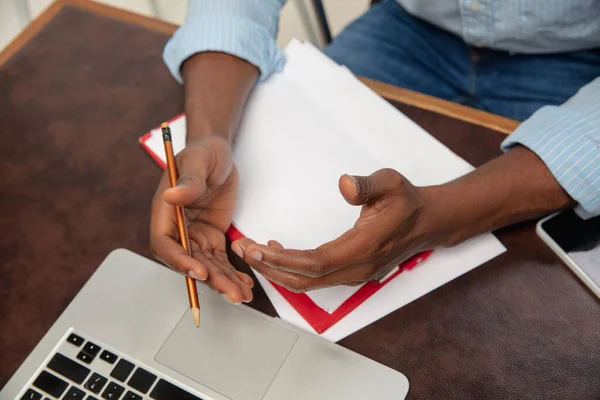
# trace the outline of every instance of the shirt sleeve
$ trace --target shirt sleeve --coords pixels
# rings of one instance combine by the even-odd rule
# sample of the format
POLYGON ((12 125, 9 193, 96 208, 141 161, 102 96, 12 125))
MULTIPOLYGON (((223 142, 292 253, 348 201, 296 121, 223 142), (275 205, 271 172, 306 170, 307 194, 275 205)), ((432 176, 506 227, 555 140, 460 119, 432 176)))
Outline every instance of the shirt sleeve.
POLYGON ((189 0, 187 13, 185 22, 168 42, 163 53, 163 58, 167 66, 177 81, 182 83, 181 66, 186 59, 195 54, 206 51, 216 51, 228 53, 243 59, 258 67, 261 74, 259 79, 264 80, 273 72, 282 68, 284 61, 284 57, 275 40, 278 27, 278 19, 281 8, 287 0, 189 0))
POLYGON ((563 188, 578 204, 576 211, 583 218, 589 218, 600 215, 600 76, 580 89, 577 94, 560 106, 544 106, 516 129, 502 144, 503 150, 506 151, 516 144, 520 144, 528 148, 540 157, 563 188))

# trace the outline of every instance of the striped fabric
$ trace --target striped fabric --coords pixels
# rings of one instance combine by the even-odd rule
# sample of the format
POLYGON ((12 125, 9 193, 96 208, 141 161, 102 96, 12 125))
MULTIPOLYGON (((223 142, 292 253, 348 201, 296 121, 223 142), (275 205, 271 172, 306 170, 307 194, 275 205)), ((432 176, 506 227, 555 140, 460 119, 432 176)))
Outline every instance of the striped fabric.
MULTIPOLYGON (((460 36, 469 44, 517 53, 537 54, 578 50, 600 47, 600 0, 397 0, 409 13, 460 36)), ((565 190, 579 203, 578 212, 585 217, 600 215, 600 77, 584 87, 572 98, 561 106, 547 106, 539 110, 503 142, 504 151, 517 144, 527 146, 542 159, 565 190)), ((248 61, 260 69, 262 80, 283 67, 284 58, 275 41, 279 11, 287 0, 189 0, 188 13, 184 24, 167 44, 164 51, 164 60, 175 78, 181 83, 180 67, 182 63, 193 54, 205 51, 219 51, 232 54, 248 61)))
POLYGON ((397 0, 407 12, 459 36, 468 44, 517 53, 537 54, 562 52, 600 47, 600 1, 594 0, 397 0))
POLYGON ((261 74, 261 79, 266 79, 272 72, 282 69, 284 58, 275 40, 278 24, 278 16, 281 8, 287 0, 189 0, 186 20, 166 45, 163 57, 173 76, 181 83, 182 79, 180 71, 181 64, 188 58, 194 54, 205 51, 219 51, 235 55, 259 67, 261 74))
POLYGON ((532 150, 543 160, 559 183, 579 205, 577 213, 584 218, 600 215, 600 77, 596 79, 579 90, 577 94, 560 106, 546 106, 537 111, 503 142, 503 146, 505 150, 516 144, 521 144, 532 150))

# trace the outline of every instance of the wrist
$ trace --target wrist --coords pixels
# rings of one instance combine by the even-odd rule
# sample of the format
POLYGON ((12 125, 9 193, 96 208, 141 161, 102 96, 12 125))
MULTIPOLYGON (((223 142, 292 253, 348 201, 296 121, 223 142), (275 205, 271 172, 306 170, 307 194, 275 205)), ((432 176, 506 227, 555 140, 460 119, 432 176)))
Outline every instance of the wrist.
POLYGON ((202 52, 191 57, 182 65, 182 72, 184 80, 185 108, 187 123, 187 139, 192 142, 212 136, 222 137, 230 143, 235 135, 237 130, 242 111, 249 93, 258 76, 258 70, 250 64, 236 57, 227 54, 215 52, 202 52))
POLYGON ((192 136, 186 139, 186 148, 198 146, 204 147, 206 146, 215 147, 221 149, 220 151, 224 151, 231 155, 232 151, 232 147, 231 144, 227 138, 221 135, 216 134, 212 133, 204 133, 206 134, 192 136))
POLYGON ((186 135, 186 143, 187 145, 195 143, 209 139, 221 139, 225 141, 231 145, 231 135, 226 130, 218 129, 214 128, 209 125, 201 126, 196 125, 192 125, 188 127, 186 135))
POLYGON ((545 165, 535 154, 524 148, 516 148, 471 172, 453 181, 437 186, 421 188, 424 205, 423 209, 424 231, 433 239, 435 246, 454 246, 469 238, 482 233, 502 228, 515 223, 539 217, 570 205, 573 201, 558 184, 545 165))
POLYGON ((451 247, 460 243, 469 237, 468 228, 476 223, 472 218, 477 218, 476 212, 472 208, 473 206, 469 200, 460 193, 460 188, 450 183, 440 185, 424 187, 419 188, 423 198, 423 208, 420 219, 422 226, 420 230, 424 241, 428 249, 439 247, 451 247))

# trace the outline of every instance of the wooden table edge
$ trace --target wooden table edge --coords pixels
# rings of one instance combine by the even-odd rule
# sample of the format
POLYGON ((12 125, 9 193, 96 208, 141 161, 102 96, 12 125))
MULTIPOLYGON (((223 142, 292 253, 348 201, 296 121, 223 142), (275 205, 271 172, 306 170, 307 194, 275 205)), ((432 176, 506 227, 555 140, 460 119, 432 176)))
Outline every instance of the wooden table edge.
MULTIPOLYGON (((420 108, 444 115, 473 124, 485 127, 504 134, 510 134, 520 123, 514 120, 431 96, 405 89, 367 78, 360 78, 368 87, 384 98, 420 108)), ((177 25, 99 3, 89 0, 56 0, 17 36, 0 54, 0 68, 32 38, 63 8, 67 6, 72 6, 101 15, 137 25, 152 30, 172 35, 177 28, 177 25)))
POLYGON ((511 119, 439 98, 399 87, 382 82, 360 76, 360 80, 364 83, 372 90, 384 98, 430 111, 494 130, 504 134, 509 134, 517 128, 519 122, 511 119))

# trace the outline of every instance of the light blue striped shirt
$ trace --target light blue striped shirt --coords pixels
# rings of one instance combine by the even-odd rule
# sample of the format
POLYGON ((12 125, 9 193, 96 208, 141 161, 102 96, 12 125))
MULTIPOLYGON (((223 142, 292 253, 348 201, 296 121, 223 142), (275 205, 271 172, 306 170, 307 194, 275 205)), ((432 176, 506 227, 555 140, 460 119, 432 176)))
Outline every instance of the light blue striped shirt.
MULTIPOLYGON (((546 53, 578 50, 600 47, 600 0, 397 0, 408 12, 460 36, 469 44, 518 53, 546 53)), ((527 146, 543 160, 559 183, 579 205, 578 212, 585 217, 600 215, 600 77, 585 86, 573 97, 561 106, 545 106, 520 125, 503 143, 504 151, 517 144, 527 146)), ((176 79, 181 82, 180 67, 185 60, 194 54, 205 51, 217 51, 229 53, 246 60, 259 68, 262 80, 283 67, 284 58, 275 40, 279 13, 286 0, 190 0, 186 20, 165 47, 164 56, 165 62, 176 79)))

